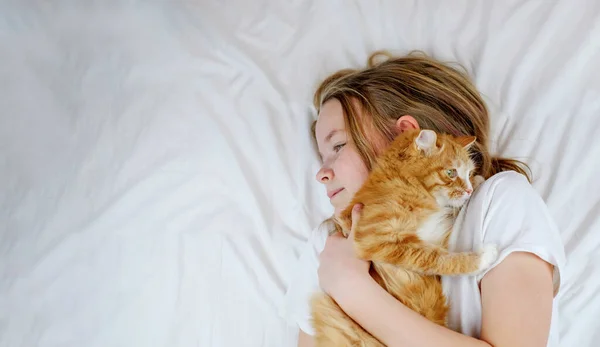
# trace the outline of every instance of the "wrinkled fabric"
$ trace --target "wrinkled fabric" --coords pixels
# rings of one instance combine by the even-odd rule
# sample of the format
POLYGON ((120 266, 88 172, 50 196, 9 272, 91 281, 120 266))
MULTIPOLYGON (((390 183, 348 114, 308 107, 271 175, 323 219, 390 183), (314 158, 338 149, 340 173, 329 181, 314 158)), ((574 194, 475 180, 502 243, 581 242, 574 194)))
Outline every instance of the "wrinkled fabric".
POLYGON ((310 101, 319 80, 338 69, 363 66, 370 51, 388 48, 399 55, 418 48, 444 61, 456 61, 463 65, 485 97, 491 112, 491 151, 528 162, 534 173, 534 185, 557 222, 566 248, 568 264, 564 272, 561 305, 561 345, 590 346, 600 338, 600 299, 595 296, 600 289, 600 194, 597 186, 600 169, 600 4, 596 1, 428 1, 351 2, 293 1, 129 1, 5 1, 0 4, 0 271, 0 346, 116 346, 295 346, 296 327, 287 325, 279 313, 301 246, 307 242, 310 232, 332 212, 322 187, 313 179, 319 165, 309 130, 315 113, 310 101))

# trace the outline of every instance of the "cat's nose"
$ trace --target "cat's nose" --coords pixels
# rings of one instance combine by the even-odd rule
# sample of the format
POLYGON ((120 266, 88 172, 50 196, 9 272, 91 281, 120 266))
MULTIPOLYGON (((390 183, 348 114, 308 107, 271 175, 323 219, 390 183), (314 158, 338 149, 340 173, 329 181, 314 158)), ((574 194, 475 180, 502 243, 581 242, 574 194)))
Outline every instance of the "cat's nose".
POLYGON ((466 191, 465 189, 466 193, 470 195, 473 191, 472 189, 466 189, 466 191))

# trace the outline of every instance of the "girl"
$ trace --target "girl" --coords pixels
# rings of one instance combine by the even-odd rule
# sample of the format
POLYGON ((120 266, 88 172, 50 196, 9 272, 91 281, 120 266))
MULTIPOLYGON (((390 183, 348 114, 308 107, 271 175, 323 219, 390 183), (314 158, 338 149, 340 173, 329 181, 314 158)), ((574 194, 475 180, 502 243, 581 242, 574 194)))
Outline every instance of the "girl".
MULTIPOLYGON (((322 160, 322 166, 316 176, 317 181, 323 184, 336 215, 344 209, 366 179, 378 156, 398 133, 411 129, 428 129, 457 136, 476 135, 477 141, 472 148, 478 174, 486 178, 459 213, 452 232, 449 248, 454 251, 473 250, 484 244, 498 244, 499 258, 488 271, 476 276, 443 277, 442 282, 450 307, 447 328, 435 324, 407 308, 381 288, 369 275, 369 263, 357 258, 353 250, 351 239, 346 239, 337 233, 327 237, 327 232, 337 228, 326 222, 312 234, 310 245, 300 259, 300 266, 286 296, 288 318, 300 327, 298 346, 313 346, 309 302, 312 294, 321 289, 331 296, 349 316, 387 346, 559 346, 556 296, 560 286, 560 272, 565 262, 564 248, 559 233, 542 200, 530 184, 525 165, 517 161, 495 157, 488 152, 489 120, 485 103, 465 74, 425 56, 411 55, 374 64, 377 53, 370 57, 368 67, 360 70, 342 70, 325 79, 316 92, 314 102, 319 114, 312 131, 322 160)), ((358 205, 353 211, 353 226, 360 217, 360 209, 358 205)))

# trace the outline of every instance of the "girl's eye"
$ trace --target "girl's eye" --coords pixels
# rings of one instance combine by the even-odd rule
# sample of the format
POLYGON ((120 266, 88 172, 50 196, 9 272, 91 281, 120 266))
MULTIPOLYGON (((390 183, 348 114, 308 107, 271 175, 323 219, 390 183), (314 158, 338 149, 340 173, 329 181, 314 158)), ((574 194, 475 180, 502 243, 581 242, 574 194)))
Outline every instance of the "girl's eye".
POLYGON ((346 143, 342 143, 342 144, 335 145, 333 148, 333 149, 336 153, 340 151, 341 149, 345 144, 346 143))
POLYGON ((447 171, 446 169, 446 174, 447 174, 449 178, 455 178, 457 175, 457 170, 455 169, 448 169, 447 171))

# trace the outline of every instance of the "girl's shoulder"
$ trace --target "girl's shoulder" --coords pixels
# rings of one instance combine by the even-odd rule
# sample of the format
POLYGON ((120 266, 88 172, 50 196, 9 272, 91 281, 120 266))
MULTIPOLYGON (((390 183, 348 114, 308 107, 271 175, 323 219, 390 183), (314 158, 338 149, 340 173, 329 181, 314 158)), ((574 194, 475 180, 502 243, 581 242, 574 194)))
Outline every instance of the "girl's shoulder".
POLYGON ((484 181, 475 191, 469 201, 468 206, 469 213, 473 210, 483 210, 486 212, 509 213, 513 213, 517 210, 521 211, 536 210, 539 212, 547 210, 546 204, 539 194, 524 175, 514 171, 505 171, 496 174, 484 181))
POLYGON ((482 183, 478 189, 487 194, 494 194, 498 190, 511 193, 512 194, 525 194, 536 193, 533 187, 528 181, 526 176, 515 171, 503 171, 492 176, 482 183))
MULTIPOLYGON (((513 171, 505 171, 491 177, 479 186, 465 207, 464 218, 461 223, 460 232, 463 246, 479 247, 485 244, 495 244, 498 248, 499 256, 492 268, 512 253, 517 251, 533 253, 555 266, 555 292, 560 286, 560 270, 566 262, 564 247, 558 227, 544 200, 530 183, 525 176, 513 171)), ((480 280, 485 275, 486 271, 478 276, 480 280)))

